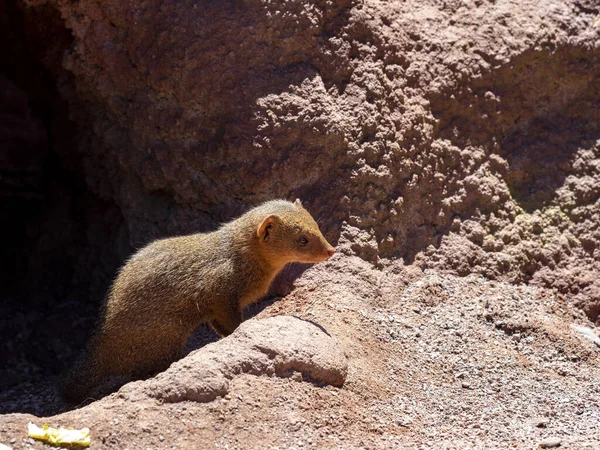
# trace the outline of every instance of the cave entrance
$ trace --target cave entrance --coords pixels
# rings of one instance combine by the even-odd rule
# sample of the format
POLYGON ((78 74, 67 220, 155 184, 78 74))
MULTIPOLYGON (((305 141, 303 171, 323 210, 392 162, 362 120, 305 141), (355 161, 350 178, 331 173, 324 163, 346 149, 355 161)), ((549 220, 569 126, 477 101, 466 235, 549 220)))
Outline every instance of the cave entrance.
POLYGON ((40 380, 57 375, 84 345, 93 325, 102 297, 121 259, 115 243, 127 241, 121 212, 111 200, 101 199, 88 189, 82 167, 81 155, 77 150, 77 139, 82 136, 75 123, 69 119, 68 105, 59 96, 56 80, 46 68, 53 52, 58 59, 61 49, 70 44, 70 35, 56 14, 47 11, 43 19, 26 15, 40 13, 23 11, 16 2, 0 1, 0 211, 0 230, 3 242, 0 265, 0 412, 30 412, 19 403, 19 386, 33 385, 40 380), (51 42, 57 48, 38 48, 44 42, 51 42), (29 42, 37 42, 38 49, 29 42))

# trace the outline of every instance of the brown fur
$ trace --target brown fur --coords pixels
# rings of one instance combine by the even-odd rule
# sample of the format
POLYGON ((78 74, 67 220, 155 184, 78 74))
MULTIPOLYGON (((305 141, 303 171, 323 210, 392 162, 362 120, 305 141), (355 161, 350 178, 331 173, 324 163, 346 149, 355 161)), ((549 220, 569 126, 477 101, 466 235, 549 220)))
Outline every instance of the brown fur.
POLYGON ((81 402, 109 377, 142 378, 163 370, 182 355, 184 345, 193 332, 203 323, 208 322, 222 337, 231 334, 241 322, 243 308, 264 296, 276 274, 289 262, 319 262, 329 258, 335 251, 322 235, 315 221, 298 200, 294 203, 281 200, 275 200, 260 205, 214 232, 158 240, 139 250, 122 268, 107 297, 102 319, 88 346, 87 354, 76 364, 64 380, 62 389, 64 397, 71 402, 81 402), (300 241, 302 236, 309 240, 304 246, 300 241))

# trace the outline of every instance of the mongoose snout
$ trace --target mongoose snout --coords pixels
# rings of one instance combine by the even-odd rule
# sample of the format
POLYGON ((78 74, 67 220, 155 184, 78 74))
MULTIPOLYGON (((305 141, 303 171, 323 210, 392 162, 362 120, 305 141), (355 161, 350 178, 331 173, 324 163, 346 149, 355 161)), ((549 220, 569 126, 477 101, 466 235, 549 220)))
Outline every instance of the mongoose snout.
POLYGON ((183 348, 191 334, 203 323, 209 323, 222 337, 231 334, 243 320, 242 310, 265 295, 274 277, 289 262, 316 263, 325 261, 335 253, 335 249, 326 241, 314 219, 298 200, 293 203, 282 200, 273 200, 256 207, 213 232, 157 240, 136 252, 121 269, 108 294, 96 329, 85 353, 63 380, 61 389, 65 398, 72 403, 79 403, 91 394, 95 395, 108 377, 130 379, 143 378, 165 369, 175 360, 182 356, 183 348))

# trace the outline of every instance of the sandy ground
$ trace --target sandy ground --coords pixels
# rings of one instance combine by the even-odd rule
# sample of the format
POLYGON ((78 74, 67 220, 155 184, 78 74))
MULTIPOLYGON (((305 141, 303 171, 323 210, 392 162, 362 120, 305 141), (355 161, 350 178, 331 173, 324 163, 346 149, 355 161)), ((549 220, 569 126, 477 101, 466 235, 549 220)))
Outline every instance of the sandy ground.
MULTIPOLYGON (((291 315, 318 323, 341 345, 348 362, 348 375, 342 388, 306 382, 299 372, 288 377, 242 374, 231 379, 228 394, 206 403, 190 401, 163 403, 142 396, 133 400, 119 392, 77 410, 43 419, 17 413, 0 416, 0 441, 16 449, 46 447, 25 437, 26 422, 91 428, 93 448, 372 448, 424 448, 449 449, 534 448, 545 439, 558 438, 565 449, 598 448, 600 440, 599 349, 570 327, 573 322, 589 326, 578 312, 574 314, 550 292, 536 287, 515 286, 471 276, 463 278, 399 267, 382 273, 358 258, 339 257, 328 263, 311 268, 298 281, 294 293, 266 307, 254 320, 273 315, 291 315)), ((126 390, 141 391, 145 382, 137 382, 126 390)))

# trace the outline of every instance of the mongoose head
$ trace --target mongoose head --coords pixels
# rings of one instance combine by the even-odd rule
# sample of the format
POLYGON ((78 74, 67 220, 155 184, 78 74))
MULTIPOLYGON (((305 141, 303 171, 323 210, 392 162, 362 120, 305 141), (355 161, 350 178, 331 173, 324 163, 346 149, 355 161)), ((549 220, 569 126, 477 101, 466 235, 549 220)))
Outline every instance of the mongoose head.
POLYGON ((275 207, 265 209, 265 215, 257 229, 259 244, 268 258, 279 265, 284 265, 290 262, 315 263, 327 260, 335 253, 335 249, 329 244, 320 231, 318 225, 310 214, 302 205, 298 198, 294 203, 283 201, 268 202, 265 206, 270 204, 275 207))

